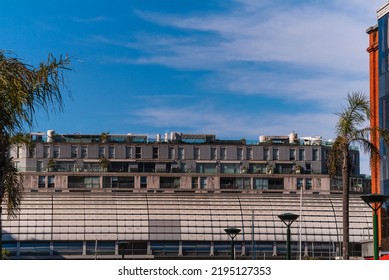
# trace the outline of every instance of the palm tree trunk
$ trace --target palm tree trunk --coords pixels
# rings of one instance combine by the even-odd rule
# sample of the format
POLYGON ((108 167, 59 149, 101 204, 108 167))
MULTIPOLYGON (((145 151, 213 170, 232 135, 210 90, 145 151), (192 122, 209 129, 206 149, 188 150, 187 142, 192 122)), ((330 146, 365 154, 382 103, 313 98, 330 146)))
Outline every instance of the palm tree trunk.
POLYGON ((348 150, 348 146, 347 149, 344 153, 343 161, 342 166, 342 181, 343 193, 342 197, 343 201, 343 244, 342 248, 343 252, 343 259, 348 261, 349 257, 349 192, 350 170, 350 158, 348 150))

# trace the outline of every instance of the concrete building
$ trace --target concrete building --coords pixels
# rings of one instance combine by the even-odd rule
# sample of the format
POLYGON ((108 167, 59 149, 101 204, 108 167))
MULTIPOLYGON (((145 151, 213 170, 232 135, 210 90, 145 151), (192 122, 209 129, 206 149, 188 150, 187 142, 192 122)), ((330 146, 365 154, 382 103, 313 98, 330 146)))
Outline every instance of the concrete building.
MULTIPOLYGON (((369 56, 370 90, 371 118, 371 126, 381 128, 387 130, 389 129, 388 115, 387 114, 389 107, 389 64, 388 60, 389 50, 388 22, 389 18, 389 2, 377 10, 377 24, 368 28, 366 32, 369 36, 369 45, 367 49, 369 56)), ((389 160, 387 147, 381 142, 377 133, 371 134, 371 141, 380 147, 382 158, 371 163, 372 177, 372 193, 379 193, 389 195, 389 160)), ((389 222, 387 216, 381 216, 381 211, 378 212, 379 218, 379 239, 382 243, 385 251, 389 251, 389 222)))
MULTIPOLYGON (((15 220, 7 220, 3 216, 3 233, 4 245, 12 254, 12 258, 118 258, 121 253, 120 244, 125 244, 125 258, 226 258, 229 252, 229 238, 223 229, 232 226, 242 229, 236 240, 237 258, 285 258, 286 229, 277 216, 285 212, 292 212, 301 215, 292 228, 293 258, 308 257, 331 259, 341 256, 342 217, 341 180, 329 178, 326 162, 331 143, 319 137, 298 137, 296 133, 285 136, 260 136, 257 141, 239 140, 221 140, 212 135, 172 133, 152 139, 146 135, 128 134, 58 134, 51 130, 46 133, 30 133, 32 143, 29 147, 19 146, 12 148, 11 155, 22 173, 24 181, 25 194, 20 214, 15 220)), ((359 172, 359 151, 351 148, 352 162, 352 175, 350 213, 350 234, 351 256, 362 256, 361 242, 372 237, 371 210, 358 196, 364 191, 364 181, 359 172)))

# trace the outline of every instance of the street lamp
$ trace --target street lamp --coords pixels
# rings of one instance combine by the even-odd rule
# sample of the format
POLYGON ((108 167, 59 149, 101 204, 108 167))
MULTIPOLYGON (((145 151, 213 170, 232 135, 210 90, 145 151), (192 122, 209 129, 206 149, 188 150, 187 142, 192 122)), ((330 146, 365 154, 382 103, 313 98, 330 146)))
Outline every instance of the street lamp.
POLYGON ((284 214, 277 215, 281 220, 287 227, 287 260, 291 260, 291 246, 290 237, 291 233, 290 231, 290 227, 295 220, 299 217, 299 215, 291 213, 284 213, 284 214))
POLYGON ((377 213, 378 211, 385 202, 389 199, 389 195, 375 194, 370 194, 366 195, 362 195, 361 198, 364 202, 368 204, 369 206, 373 211, 373 232, 374 252, 374 259, 377 260, 379 259, 378 252, 378 218, 377 213))
POLYGON ((125 248, 128 244, 128 242, 126 241, 119 241, 117 242, 119 250, 121 247, 121 254, 123 260, 124 258, 125 248))
POLYGON ((240 229, 233 227, 229 227, 223 230, 230 236, 231 240, 231 259, 234 260, 235 258, 234 241, 234 239, 241 230, 242 229, 240 229))

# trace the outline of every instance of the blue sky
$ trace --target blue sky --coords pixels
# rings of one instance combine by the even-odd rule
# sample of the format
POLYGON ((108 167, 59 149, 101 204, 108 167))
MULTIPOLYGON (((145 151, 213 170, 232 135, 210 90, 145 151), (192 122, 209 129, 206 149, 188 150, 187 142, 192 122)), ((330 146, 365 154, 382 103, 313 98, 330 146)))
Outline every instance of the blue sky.
MULTIPOLYGON (((232 0, 228 1, 168 0, 54 1, 31 1, 3 0, 0 16, 1 49, 13 52, 25 62, 36 66, 49 52, 56 56, 69 54, 74 71, 66 73, 67 84, 72 93, 72 100, 66 97, 64 113, 53 115, 38 114, 34 131, 53 129, 60 133, 139 133, 153 135, 172 131, 215 134, 221 139, 257 139, 261 135, 287 135, 294 130, 300 136, 322 136, 326 139, 334 138, 335 112, 339 111, 348 92, 357 91, 369 93, 368 61, 366 29, 376 23, 376 10, 388 1, 381 0, 330 0, 324 1, 232 0)), ((361 171, 369 172, 366 163, 361 171)))

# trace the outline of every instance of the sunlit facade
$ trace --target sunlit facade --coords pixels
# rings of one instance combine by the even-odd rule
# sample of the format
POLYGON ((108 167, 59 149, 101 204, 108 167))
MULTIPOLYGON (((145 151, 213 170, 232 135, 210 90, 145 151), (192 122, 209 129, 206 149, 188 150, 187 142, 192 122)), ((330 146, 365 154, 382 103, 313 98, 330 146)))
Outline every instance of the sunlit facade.
MULTIPOLYGON (((23 176, 25 193, 20 214, 16 219, 8 220, 3 216, 3 231, 4 247, 10 251, 12 258, 46 258, 107 259, 120 257, 121 244, 125 244, 125 258, 227 258, 230 251, 229 238, 224 229, 231 226, 242 229, 235 242, 237 258, 256 259, 284 259, 286 232, 283 224, 276 216, 286 212, 298 213, 301 217, 293 224, 292 233, 293 244, 292 249, 293 258, 307 258, 334 259, 341 256, 342 217, 341 180, 329 178, 326 162, 331 143, 319 137, 299 137, 294 132, 287 136, 260 136, 257 141, 242 140, 220 140, 214 135, 173 133, 151 138, 145 135, 125 134, 100 134, 92 135, 70 134, 56 134, 53 130, 46 133, 31 133, 32 146, 15 146, 10 153, 23 176)), ((350 234, 351 256, 362 257, 362 242, 371 238, 371 210, 358 196, 367 190, 359 173, 359 151, 351 148, 352 162, 352 172, 350 212, 350 234)))

